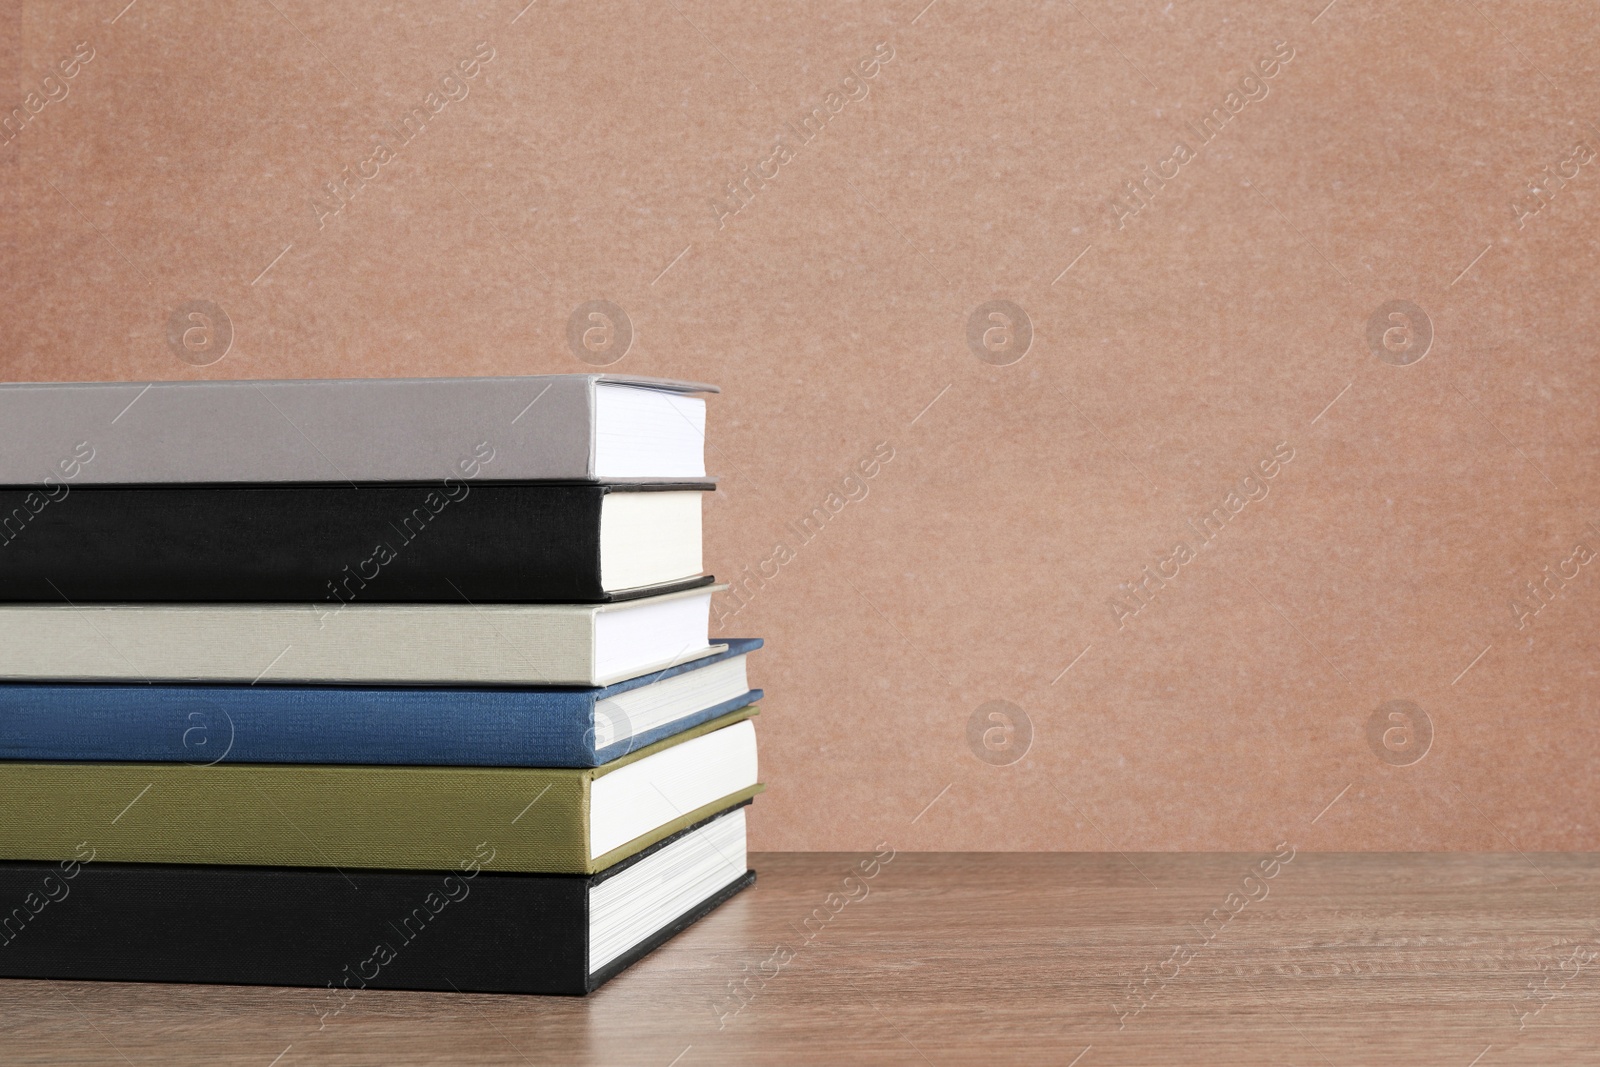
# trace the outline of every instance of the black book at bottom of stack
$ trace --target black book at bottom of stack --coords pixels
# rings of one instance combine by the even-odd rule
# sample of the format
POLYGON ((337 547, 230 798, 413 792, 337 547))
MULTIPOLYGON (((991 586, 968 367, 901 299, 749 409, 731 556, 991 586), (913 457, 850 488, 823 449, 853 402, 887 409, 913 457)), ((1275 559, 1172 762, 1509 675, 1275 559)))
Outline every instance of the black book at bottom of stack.
POLYGON ((494 842, 485 840, 457 872, 95 863, 90 855, 60 863, 0 862, 0 899, 19 903, 0 917, 0 977, 314 986, 312 1010, 326 1021, 362 988, 585 995, 754 882, 756 873, 747 868, 743 804, 684 830, 593 876, 493 872, 494 842))

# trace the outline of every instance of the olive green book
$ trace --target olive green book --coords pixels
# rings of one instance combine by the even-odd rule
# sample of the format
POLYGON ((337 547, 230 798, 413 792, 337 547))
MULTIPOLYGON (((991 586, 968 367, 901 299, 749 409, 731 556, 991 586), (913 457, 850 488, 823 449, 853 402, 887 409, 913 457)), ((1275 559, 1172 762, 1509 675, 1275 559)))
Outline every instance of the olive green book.
POLYGON ((595 768, 424 767, 231 764, 0 762, 0 860, 49 860, 92 854, 94 861, 270 866, 447 870, 474 863, 493 871, 593 874, 759 792, 752 705, 733 712, 595 768))

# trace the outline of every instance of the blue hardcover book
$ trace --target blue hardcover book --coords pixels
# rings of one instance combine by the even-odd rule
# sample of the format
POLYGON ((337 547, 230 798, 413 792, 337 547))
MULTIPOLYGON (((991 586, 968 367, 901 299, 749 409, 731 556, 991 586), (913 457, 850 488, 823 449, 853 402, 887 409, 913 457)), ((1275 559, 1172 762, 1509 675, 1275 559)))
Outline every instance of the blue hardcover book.
POLYGON ((760 699, 762 692, 748 688, 745 657, 763 641, 732 638, 724 652, 603 688, 462 688, 205 685, 0 684, 0 757, 7 760, 152 762, 563 767, 594 767, 760 699))

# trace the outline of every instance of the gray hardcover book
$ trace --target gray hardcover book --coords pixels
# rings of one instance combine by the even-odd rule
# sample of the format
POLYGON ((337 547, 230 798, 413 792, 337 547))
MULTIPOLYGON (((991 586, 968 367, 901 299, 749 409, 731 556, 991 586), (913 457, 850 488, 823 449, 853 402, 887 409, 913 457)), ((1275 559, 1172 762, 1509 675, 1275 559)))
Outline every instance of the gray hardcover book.
POLYGON ((269 482, 428 482, 442 479, 599 481, 704 478, 705 400, 699 394, 718 391, 704 384, 608 375, 582 374, 488 378, 25 384, 0 385, 0 485, 59 485, 269 482))

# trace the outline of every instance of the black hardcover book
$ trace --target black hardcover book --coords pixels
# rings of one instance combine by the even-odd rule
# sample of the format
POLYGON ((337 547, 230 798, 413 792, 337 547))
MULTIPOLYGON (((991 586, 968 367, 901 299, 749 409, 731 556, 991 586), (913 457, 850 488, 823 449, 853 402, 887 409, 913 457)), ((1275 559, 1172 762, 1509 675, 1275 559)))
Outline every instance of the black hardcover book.
POLYGON ((586 995, 756 881, 746 864, 744 812, 739 807, 698 824, 595 876, 495 873, 493 840, 469 848, 456 871, 435 872, 99 863, 89 841, 60 863, 0 862, 0 978, 305 986, 307 1014, 334 1016, 363 988, 569 995, 586 995))
POLYGON ((21 602, 410 602, 604 602, 710 583, 701 572, 701 500, 711 481, 622 485, 447 481, 426 484, 149 486, 127 487, 54 485, 0 488, 0 601, 21 602))

